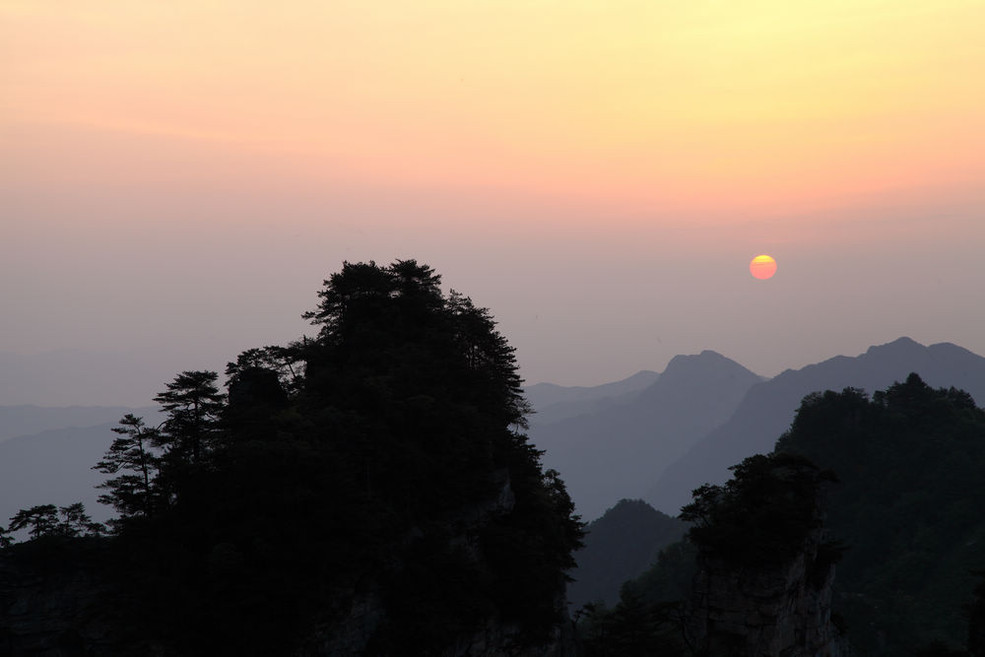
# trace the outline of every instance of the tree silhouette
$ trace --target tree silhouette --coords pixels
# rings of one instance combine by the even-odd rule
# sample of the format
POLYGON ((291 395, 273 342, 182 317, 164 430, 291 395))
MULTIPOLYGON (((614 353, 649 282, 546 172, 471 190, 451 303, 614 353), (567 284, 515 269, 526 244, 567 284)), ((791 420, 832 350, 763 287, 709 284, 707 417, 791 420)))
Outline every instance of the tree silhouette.
POLYGON ((286 654, 318 623, 335 622, 367 587, 377 591, 384 619, 374 631, 366 654, 436 654, 457 637, 480 631, 489 618, 498 618, 518 629, 517 644, 543 642, 562 617, 561 600, 572 551, 581 544, 582 528, 558 473, 542 470, 539 453, 521 432, 527 410, 512 348, 498 331, 491 314, 457 293, 442 294, 439 275, 410 259, 386 266, 348 262, 325 282, 316 308, 305 315, 319 331, 287 346, 246 350, 226 368, 228 396, 219 392, 214 371, 184 371, 156 398, 167 416, 156 435, 134 419, 120 426, 121 445, 103 467, 127 475, 114 490, 123 512, 145 515, 132 493, 149 491, 154 516, 123 525, 114 540, 125 546, 133 592, 151 612, 134 619, 149 635, 167 636, 179 654, 286 654), (148 438, 162 453, 149 467, 144 490, 138 448, 148 438))
POLYGON ((21 509, 12 517, 8 528, 8 532, 15 532, 24 529, 28 529, 29 536, 33 539, 54 534, 58 526, 58 508, 52 504, 34 506, 28 509, 21 509))
POLYGON ((219 432, 219 422, 225 399, 216 384, 218 373, 210 371, 185 371, 176 376, 164 391, 153 398, 167 415, 157 442, 166 449, 169 459, 191 464, 199 464, 213 448, 219 432))
MULTIPOLYGON (((59 508, 52 504, 34 506, 28 509, 21 509, 12 518, 6 532, 0 532, 1 535, 27 529, 31 540, 49 536, 57 536, 67 538, 74 538, 82 536, 100 536, 106 529, 101 523, 93 522, 80 501, 66 507, 59 508)), ((5 536, 5 546, 10 544, 10 536, 5 536)))
POLYGON ((149 516, 153 514, 156 492, 155 482, 160 466, 160 458, 152 451, 152 446, 160 441, 161 435, 157 429, 146 427, 142 418, 127 413, 112 430, 119 435, 113 442, 103 458, 92 469, 115 476, 96 487, 110 491, 98 498, 100 503, 112 505, 124 519, 138 515, 149 516))
POLYGON ((781 563, 799 554, 810 531, 821 526, 820 490, 823 483, 835 481, 833 473, 818 467, 804 457, 780 452, 767 455, 755 455, 730 468, 734 474, 732 479, 724 485, 704 485, 694 491, 692 503, 682 507, 680 519, 694 523, 688 533, 689 539, 703 551, 737 566, 753 566, 781 563))
POLYGON ((68 537, 89 536, 100 536, 107 530, 102 523, 94 522, 86 512, 82 502, 77 502, 65 507, 59 507, 59 514, 63 518, 56 529, 57 533, 68 537))

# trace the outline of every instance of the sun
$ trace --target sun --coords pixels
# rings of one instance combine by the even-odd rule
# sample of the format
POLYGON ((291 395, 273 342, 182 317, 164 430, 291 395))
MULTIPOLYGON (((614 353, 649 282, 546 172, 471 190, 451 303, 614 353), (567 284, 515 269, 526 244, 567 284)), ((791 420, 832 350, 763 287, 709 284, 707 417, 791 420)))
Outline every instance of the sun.
POLYGON ((777 264, 774 258, 768 255, 762 254, 754 257, 750 263, 749 267, 751 275, 758 279, 763 280, 771 278, 775 273, 777 269, 777 264))

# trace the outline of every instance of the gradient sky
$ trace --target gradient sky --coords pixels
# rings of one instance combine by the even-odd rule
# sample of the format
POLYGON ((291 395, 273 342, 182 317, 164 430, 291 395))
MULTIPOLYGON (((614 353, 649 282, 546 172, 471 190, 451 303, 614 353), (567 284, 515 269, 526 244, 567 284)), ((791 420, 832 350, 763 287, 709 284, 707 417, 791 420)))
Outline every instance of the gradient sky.
POLYGON ((784 0, 416 0, 263 2, 251 0, 0 0, 0 351, 26 355, 64 348, 110 352, 153 364, 156 391, 179 369, 218 368, 248 346, 288 342, 307 328, 299 315, 313 306, 322 280, 346 261, 416 258, 436 268, 449 286, 491 309, 514 346, 527 381, 590 385, 665 366, 673 355, 713 348, 765 376, 906 335, 925 343, 951 341, 985 355, 985 4, 979 1, 829 0, 825 3, 784 0), (760 282, 748 275, 749 259, 769 252, 780 263, 776 277, 760 282))

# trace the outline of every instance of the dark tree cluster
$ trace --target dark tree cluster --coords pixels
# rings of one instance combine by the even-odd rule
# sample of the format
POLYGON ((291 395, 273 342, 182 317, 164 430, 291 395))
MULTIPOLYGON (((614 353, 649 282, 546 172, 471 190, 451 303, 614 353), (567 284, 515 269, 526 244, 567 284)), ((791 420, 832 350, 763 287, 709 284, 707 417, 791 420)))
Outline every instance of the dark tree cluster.
POLYGON ((98 537, 106 533, 106 528, 102 523, 94 522, 86 512, 84 506, 80 501, 65 507, 58 507, 52 504, 39 505, 19 510, 11 519, 6 529, 0 527, 0 548, 8 547, 13 544, 12 534, 23 531, 32 539, 51 538, 61 538, 98 537))
POLYGON ((736 567, 758 567, 784 563, 802 552, 810 533, 821 528, 823 518, 821 500, 822 485, 836 480, 830 470, 823 470, 805 457, 779 452, 768 455, 755 455, 730 468, 734 475, 725 485, 705 484, 694 491, 692 502, 681 509, 680 519, 693 523, 688 533, 688 539, 704 553, 736 567))
POLYGON ((959 654, 966 642, 967 620, 960 611, 973 595, 975 580, 969 573, 985 566, 985 476, 985 413, 966 392, 953 388, 932 388, 916 374, 870 396, 857 388, 811 394, 803 400, 789 431, 777 442, 777 449, 799 454, 837 472, 840 482, 829 491, 827 526, 851 545, 839 567, 835 588, 835 605, 846 620, 848 637, 861 652, 876 655, 907 654, 916 646, 925 646, 929 654, 959 654))
POLYGON ((522 432, 527 411, 512 347, 498 331, 490 313, 454 291, 444 294, 434 270, 409 259, 391 264, 347 263, 324 283, 317 308, 306 314, 319 333, 287 345, 247 350, 227 367, 224 391, 214 371, 182 371, 157 398, 166 419, 156 428, 129 414, 120 421, 113 444, 95 468, 108 475, 101 500, 117 509, 111 542, 120 582, 129 601, 127 622, 135 634, 160 637, 182 654, 286 654, 298 647, 291 642, 344 618, 355 600, 377 599, 386 611, 367 648, 367 654, 430 654, 458 636, 478 630, 492 617, 521 627, 520 643, 542 641, 563 617, 558 603, 583 529, 557 472, 541 470, 540 456, 522 432))
MULTIPOLYGON (((818 484, 824 488, 824 523, 829 534, 846 542, 823 543, 817 557, 822 563, 840 560, 834 584, 833 619, 859 654, 941 656, 980 655, 985 645, 985 586, 975 574, 985 563, 985 477, 985 413, 966 392, 952 388, 931 388, 915 373, 872 396, 857 388, 814 393, 804 398, 789 431, 780 438, 772 455, 754 457, 733 468, 734 478, 725 485, 698 487, 693 502, 683 509, 682 517, 693 522, 689 541, 664 550, 649 572, 623 586, 623 606, 657 605, 686 599, 698 549, 738 568, 788 558, 801 540, 820 520, 815 503, 818 484), (831 471, 838 473, 838 482, 826 485, 831 471)), ((619 624, 598 624, 593 626, 611 629, 619 624)))
MULTIPOLYGON (((665 548, 648 571, 638 578, 622 585, 619 603, 610 609, 588 604, 581 612, 579 627, 584 657, 664 655, 668 657, 696 654, 685 630, 688 602, 699 556, 721 562, 734 571, 782 566, 797 556, 808 552, 808 542, 822 538, 823 504, 822 491, 835 477, 803 457, 780 452, 767 455, 755 455, 732 467, 733 477, 724 485, 704 485, 694 491, 692 502, 681 509, 680 518, 691 523, 686 539, 665 548)), ((827 575, 830 565, 841 557, 842 547, 836 542, 823 542, 808 571, 827 575)))

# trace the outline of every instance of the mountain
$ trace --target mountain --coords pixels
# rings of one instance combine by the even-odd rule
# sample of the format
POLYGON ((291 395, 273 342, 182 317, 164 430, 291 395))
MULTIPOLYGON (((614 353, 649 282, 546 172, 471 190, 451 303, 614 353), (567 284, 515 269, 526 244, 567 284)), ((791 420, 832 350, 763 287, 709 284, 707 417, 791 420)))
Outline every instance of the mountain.
POLYGON ((33 435, 15 437, 0 444, 0 525, 5 525, 18 510, 44 504, 65 506, 81 500, 94 520, 103 521, 112 515, 111 510, 97 503, 96 499, 100 493, 94 486, 105 480, 107 476, 90 469, 103 456, 116 435, 110 429, 117 424, 113 422, 91 427, 50 430, 33 435))
POLYGON ((778 437, 788 428, 803 397, 812 392, 853 387, 873 391, 905 379, 910 372, 916 372, 931 386, 954 386, 966 390, 976 399, 985 399, 985 358, 950 343, 925 346, 905 337, 884 345, 874 346, 857 357, 840 356, 797 370, 788 370, 771 379, 752 386, 731 417, 724 423, 696 442, 660 476, 644 496, 649 503, 668 514, 676 514, 682 505, 690 501, 690 491, 706 482, 721 483, 729 478, 728 467, 752 454, 769 452, 778 437))
MULTIPOLYGON (((967 618, 962 611, 981 579, 972 574, 985 568, 985 477, 985 413, 969 395, 954 388, 931 388, 915 373, 903 381, 869 397, 854 390, 813 395, 803 401, 790 430, 777 442, 776 451, 802 455, 838 476, 826 493, 826 523, 831 537, 847 545, 835 579, 835 608, 844 618, 850 640, 860 654, 874 656, 912 654, 912 649, 940 642, 955 650, 968 639, 967 618)), ((919 654, 956 654, 939 651, 919 654)))
POLYGON ((0 406, 0 442, 10 438, 29 435, 52 430, 74 427, 90 427, 116 421, 128 413, 144 417, 150 422, 152 417, 156 417, 158 412, 156 408, 129 408, 121 406, 92 406, 44 407, 28 405, 0 406))
POLYGON ((654 509, 644 501, 623 499, 602 516, 588 525, 583 548, 574 554, 578 567, 570 573, 574 581, 568 586, 568 599, 574 610, 589 602, 601 601, 611 607, 618 601, 620 588, 624 582, 641 574, 655 561, 661 549, 682 538, 687 524, 654 509))
POLYGON ((48 503, 65 506, 81 500, 95 520, 103 521, 112 515, 110 509, 98 504, 96 500, 100 492, 93 487, 105 480, 107 476, 89 469, 103 456, 115 436, 111 430, 124 415, 131 413, 144 418, 151 427, 160 421, 160 411, 155 408, 104 407, 100 406, 46 407, 23 405, 19 406, 0 406, 0 525, 6 525, 10 517, 21 509, 48 503))
POLYGON ((102 405, 142 406, 148 404, 160 388, 161 382, 168 380, 173 373, 176 359, 155 352, 151 355, 64 349, 28 355, 0 351, 0 405, 36 404, 45 406, 102 405))
POLYGON ((729 418, 749 388, 762 379, 740 365, 712 351, 705 351, 698 355, 676 356, 656 381, 642 391, 631 401, 549 424, 531 426, 529 436, 535 446, 545 451, 543 459, 545 466, 559 471, 580 514, 587 519, 597 518, 618 500, 638 496, 668 465, 685 453, 692 443, 729 418))
POLYGON ((826 539, 822 488, 830 481, 829 475, 806 459, 788 453, 747 458, 726 487, 708 487, 687 515, 693 521, 686 540, 665 547, 647 573, 621 587, 619 603, 612 608, 584 607, 580 625, 584 656, 637 655, 728 657, 814 657, 856 654, 847 650, 831 610, 833 576, 839 550, 826 539))
POLYGON ((610 406, 627 403, 635 399, 641 391, 659 379, 659 373, 647 370, 643 370, 623 380, 590 387, 582 386, 561 386, 550 383, 540 383, 524 388, 524 394, 536 412, 529 417, 531 425, 549 424, 566 418, 599 411, 610 406))
MULTIPOLYGON (((515 428, 527 411, 513 352, 490 313, 459 294, 444 295, 435 270, 407 259, 382 268, 374 263, 344 263, 342 271, 327 278, 312 318, 319 334, 286 348, 266 347, 244 351, 228 368, 227 395, 219 392, 214 371, 180 372, 162 396, 167 420, 154 438, 167 452, 148 471, 138 454, 120 454, 121 469, 108 490, 122 515, 113 535, 100 538, 77 513, 61 522, 40 510, 25 519, 29 535, 0 550, 0 654, 27 654, 312 656, 369 654, 494 657, 505 654, 545 657, 571 655, 571 625, 564 602, 565 587, 583 531, 559 477, 542 469, 538 453, 515 428)), ((103 444, 91 454, 66 454, 76 467, 87 470, 103 444)), ((59 467, 60 452, 38 460, 41 468, 59 467)), ((3 444, 10 450, 41 440, 36 436, 3 444)), ((59 446, 64 453, 82 446, 77 435, 59 446)))

